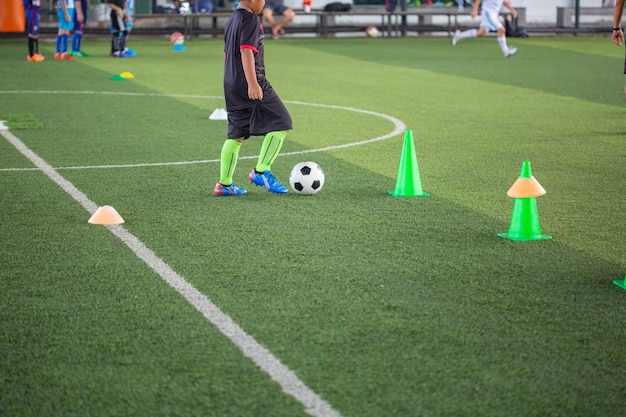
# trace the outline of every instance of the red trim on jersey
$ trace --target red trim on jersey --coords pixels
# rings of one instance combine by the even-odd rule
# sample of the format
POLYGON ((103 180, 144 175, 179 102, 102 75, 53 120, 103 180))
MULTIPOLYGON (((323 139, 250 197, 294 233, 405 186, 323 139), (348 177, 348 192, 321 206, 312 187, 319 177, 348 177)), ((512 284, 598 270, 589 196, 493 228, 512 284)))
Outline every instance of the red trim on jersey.
POLYGON ((250 49, 254 52, 257 53, 259 52, 257 48, 252 45, 245 44, 240 46, 240 49, 250 49))

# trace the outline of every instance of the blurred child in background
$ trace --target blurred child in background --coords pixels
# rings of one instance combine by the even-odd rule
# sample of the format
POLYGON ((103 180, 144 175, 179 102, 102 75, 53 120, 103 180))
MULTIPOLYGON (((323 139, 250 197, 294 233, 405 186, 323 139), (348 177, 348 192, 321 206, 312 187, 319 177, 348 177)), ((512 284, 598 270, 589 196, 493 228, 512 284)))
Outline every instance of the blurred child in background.
MULTIPOLYGON (((621 22, 625 0, 616 0, 614 10, 614 19, 612 31, 612 40, 614 44, 618 46, 622 46, 624 42, 624 33, 621 26, 621 22)), ((625 57, 624 66, 624 74, 626 74, 626 59, 625 57)), ((626 100, 626 84, 624 90, 624 97, 626 100)))
POLYGON ((83 21, 81 1, 88 1, 86 0, 58 0, 58 7, 57 14, 59 21, 59 28, 56 43, 56 52, 54 56, 54 60, 76 60, 76 58, 70 55, 68 51, 70 34, 74 28, 74 14, 78 14, 77 18, 79 22, 83 21), (75 8, 76 3, 79 3, 79 7, 77 11, 75 8))
MULTIPOLYGON (((497 40, 503 54, 507 58, 517 53, 517 48, 509 48, 506 39, 506 30, 499 19, 500 10, 503 5, 511 11, 513 18, 517 18, 517 12, 508 0, 482 0, 481 22, 478 29, 471 29, 464 31, 457 30, 452 39, 452 47, 459 41, 466 38, 472 38, 485 36, 489 31, 497 31, 497 40)), ((473 18, 477 16, 481 0, 475 0, 470 16, 473 18)))
POLYGON ((125 51, 128 32, 127 23, 130 22, 128 4, 127 0, 107 0, 107 5, 111 10, 110 14, 112 38, 110 55, 113 57, 129 58, 134 56, 133 54, 129 54, 125 51))
POLYGON ((39 53, 38 42, 40 31, 39 21, 41 0, 23 0, 23 4, 25 11, 28 39, 28 51, 27 60, 33 62, 40 62, 45 60, 44 56, 39 53))
POLYGON ((75 6, 80 9, 82 13, 82 20, 78 20, 79 13, 75 13, 74 20, 74 32, 72 38, 72 47, 70 53, 71 56, 78 57, 88 57, 89 55, 81 51, 82 45, 82 39, 84 31, 87 21, 89 2, 88 0, 80 0, 75 6))

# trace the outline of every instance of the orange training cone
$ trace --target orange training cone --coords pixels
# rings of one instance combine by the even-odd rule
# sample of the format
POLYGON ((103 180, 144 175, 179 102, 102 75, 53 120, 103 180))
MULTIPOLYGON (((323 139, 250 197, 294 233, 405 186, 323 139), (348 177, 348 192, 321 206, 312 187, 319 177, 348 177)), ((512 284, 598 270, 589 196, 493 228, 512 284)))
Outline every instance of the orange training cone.
POLYGON ((509 229, 507 233, 498 233, 498 236, 516 241, 545 240, 549 240, 553 237, 541 234, 537 208, 536 197, 545 194, 545 190, 532 175, 529 161, 524 161, 522 167, 520 177, 512 186, 506 194, 516 198, 510 223, 509 229))
POLYGON ((395 189, 388 192, 395 197, 406 197, 429 196, 429 194, 423 191, 420 177, 418 164, 411 130, 406 130, 398 172, 395 189))
POLYGON ((113 207, 106 205, 97 209, 95 213, 91 217, 88 221, 88 223, 95 224, 107 225, 118 224, 124 223, 124 220, 113 207))

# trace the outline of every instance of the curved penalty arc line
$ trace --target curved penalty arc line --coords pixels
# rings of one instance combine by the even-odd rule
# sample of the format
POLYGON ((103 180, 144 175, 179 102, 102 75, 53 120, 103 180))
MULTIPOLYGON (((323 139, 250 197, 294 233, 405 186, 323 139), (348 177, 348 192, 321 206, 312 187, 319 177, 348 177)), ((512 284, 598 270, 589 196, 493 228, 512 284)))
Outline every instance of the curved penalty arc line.
MULTIPOLYGON (((407 129, 406 124, 397 118, 383 113, 367 110, 344 106, 297 101, 283 100, 284 103, 298 105, 326 108, 354 112, 382 118, 391 122, 394 127, 392 131, 383 135, 359 141, 339 145, 335 145, 298 151, 284 152, 279 155, 284 156, 298 155, 328 151, 364 145, 388 139, 403 133, 407 129)), ((225 99, 222 96, 156 93, 119 92, 101 91, 78 91, 32 90, 9 90, 0 92, 0 94, 71 94, 94 95, 115 95, 119 96, 188 98, 199 99, 225 99)), ((199 160, 164 162, 129 164, 116 164, 85 166, 54 167, 59 170, 82 169, 101 169, 147 167, 214 163, 218 163, 221 159, 204 159, 199 160)), ((0 168, 0 171, 36 170, 36 168, 0 168)), ((258 158, 258 154, 250 156, 240 156, 240 160, 258 158)))

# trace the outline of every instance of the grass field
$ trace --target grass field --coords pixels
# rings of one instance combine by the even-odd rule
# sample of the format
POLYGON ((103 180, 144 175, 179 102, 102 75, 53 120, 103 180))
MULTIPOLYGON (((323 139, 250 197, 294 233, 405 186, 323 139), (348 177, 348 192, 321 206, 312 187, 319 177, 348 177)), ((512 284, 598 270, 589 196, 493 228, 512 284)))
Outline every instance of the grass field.
POLYGON ((85 40, 84 50, 93 56, 75 62, 53 61, 54 43, 42 42, 45 63, 26 62, 26 40, 0 40, 0 118, 10 127, 0 139, 0 416, 341 416, 345 417, 436 416, 617 416, 626 414, 626 292, 612 283, 626 275, 626 158, 622 64, 623 52, 604 37, 534 37, 509 41, 520 53, 504 60, 494 38, 463 41, 452 49, 447 38, 366 39, 285 39, 266 42, 267 75, 292 114, 294 125, 272 170, 286 184, 292 165, 309 159, 321 164, 327 176, 324 188, 317 196, 273 195, 245 181, 262 141, 253 137, 243 145, 234 181, 250 192, 239 199, 212 197, 227 122, 207 119, 214 109, 223 107, 223 41, 215 38, 187 41, 185 52, 174 52, 166 39, 130 39, 136 59, 111 59, 108 40, 85 40), (542 232, 553 240, 516 242, 496 236, 508 229, 514 201, 506 195, 526 159, 547 194, 537 199, 542 232), (412 130, 425 198, 395 198, 387 193, 395 187, 405 129, 412 130), (108 227, 86 223, 93 209, 111 204, 127 222, 108 227), (136 78, 114 82, 110 77, 128 71, 136 78))

